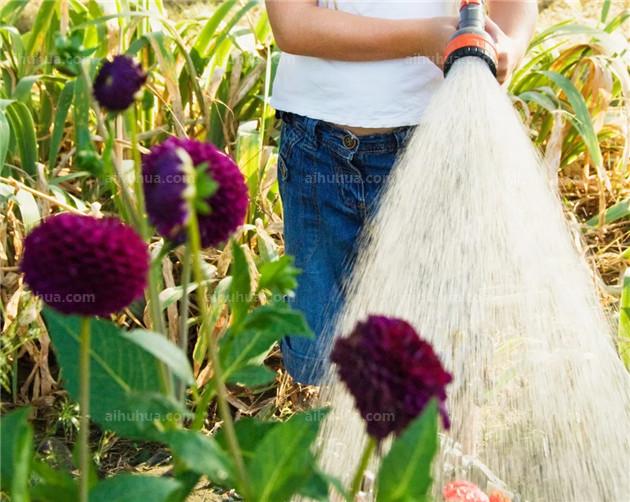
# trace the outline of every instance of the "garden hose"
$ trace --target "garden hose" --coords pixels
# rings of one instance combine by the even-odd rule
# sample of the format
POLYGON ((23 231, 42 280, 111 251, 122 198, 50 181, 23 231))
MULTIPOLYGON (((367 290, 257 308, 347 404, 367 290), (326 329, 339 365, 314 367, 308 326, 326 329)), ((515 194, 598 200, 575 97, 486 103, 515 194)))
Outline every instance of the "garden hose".
POLYGON ((496 78, 497 72, 497 50, 491 37, 485 30, 485 8, 482 0, 462 0, 460 11, 460 23, 457 31, 451 38, 447 46, 445 53, 444 75, 446 76, 455 62, 459 59, 469 56, 483 58, 496 78))

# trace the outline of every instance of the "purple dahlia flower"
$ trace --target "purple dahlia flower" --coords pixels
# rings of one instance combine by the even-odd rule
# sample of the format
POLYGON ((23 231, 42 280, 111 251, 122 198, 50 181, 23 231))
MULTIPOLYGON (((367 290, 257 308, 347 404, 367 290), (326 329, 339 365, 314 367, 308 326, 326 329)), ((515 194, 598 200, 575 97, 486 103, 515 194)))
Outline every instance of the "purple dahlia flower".
POLYGON ((403 320, 379 316, 370 316, 366 322, 359 322, 349 337, 338 339, 331 354, 331 360, 336 363, 339 376, 354 397, 356 406, 366 422, 368 434, 380 441, 392 433, 399 434, 412 421, 421 414, 432 399, 437 399, 444 426, 448 429, 450 422, 445 408, 446 392, 445 387, 452 381, 452 377, 443 367, 430 344, 420 338, 412 326, 403 320))
POLYGON ((96 99, 100 105, 110 111, 117 112, 126 110, 134 101, 137 94, 148 78, 140 65, 136 63, 132 58, 122 55, 116 55, 112 61, 106 60, 103 63, 95 79, 93 86, 93 92, 96 99))
POLYGON ((145 199, 149 219, 161 235, 176 242, 184 242, 189 203, 184 195, 189 182, 185 173, 184 160, 177 150, 184 150, 195 167, 203 164, 207 164, 207 172, 217 185, 216 191, 205 201, 210 208, 210 213, 198 215, 202 246, 207 247, 215 246, 226 241, 235 230, 244 222, 248 205, 248 193, 244 178, 238 167, 230 157, 211 144, 194 140, 171 137, 161 144, 154 147, 143 159, 143 175, 145 199))
POLYGON ((93 217, 65 213, 49 217, 29 234, 25 240, 23 261, 21 265, 25 280, 33 292, 42 298, 48 305, 65 314, 74 314, 86 316, 107 316, 124 308, 143 293, 146 283, 149 266, 149 256, 147 245, 134 230, 116 218, 97 219, 93 217))

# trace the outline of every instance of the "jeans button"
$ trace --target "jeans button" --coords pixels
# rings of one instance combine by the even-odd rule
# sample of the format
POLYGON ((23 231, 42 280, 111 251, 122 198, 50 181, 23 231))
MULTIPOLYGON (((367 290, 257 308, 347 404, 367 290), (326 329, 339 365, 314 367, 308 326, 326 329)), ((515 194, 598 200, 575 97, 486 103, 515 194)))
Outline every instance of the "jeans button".
POLYGON ((355 148, 358 144, 358 139, 355 137, 351 135, 345 135, 343 139, 343 143, 346 148, 351 149, 355 148))

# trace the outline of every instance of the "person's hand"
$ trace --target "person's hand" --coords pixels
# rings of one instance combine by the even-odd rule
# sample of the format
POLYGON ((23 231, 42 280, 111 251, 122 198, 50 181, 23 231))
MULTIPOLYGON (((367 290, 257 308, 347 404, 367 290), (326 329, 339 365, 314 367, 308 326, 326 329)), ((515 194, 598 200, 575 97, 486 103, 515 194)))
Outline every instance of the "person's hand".
POLYGON ((442 69, 445 61, 444 58, 445 49, 450 39, 458 29, 459 17, 436 17, 422 20, 423 26, 421 31, 423 40, 422 45, 421 54, 429 59, 442 69))
POLYGON ((508 81, 517 66, 525 54, 526 48, 522 42, 505 34, 501 28, 491 19, 487 17, 486 24, 486 31, 494 40, 498 55, 497 79, 502 84, 508 81))

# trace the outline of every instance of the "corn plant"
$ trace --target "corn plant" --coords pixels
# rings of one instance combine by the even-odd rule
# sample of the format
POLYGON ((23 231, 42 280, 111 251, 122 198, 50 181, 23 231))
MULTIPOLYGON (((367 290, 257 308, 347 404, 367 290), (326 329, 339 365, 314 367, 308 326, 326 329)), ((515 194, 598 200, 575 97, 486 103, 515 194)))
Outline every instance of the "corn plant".
POLYGON ((630 16, 630 11, 624 11, 609 20, 610 1, 603 4, 600 20, 592 25, 578 24, 570 20, 555 25, 537 35, 531 42, 526 63, 514 75, 510 88, 517 101, 523 104, 524 118, 531 131, 534 142, 544 150, 552 168, 568 175, 577 164, 593 169, 601 189, 596 218, 588 223, 597 225, 616 221, 628 217, 627 202, 620 201, 628 181, 628 163, 630 151, 630 131, 627 122, 630 111, 630 45, 620 29, 630 16), (611 198, 614 205, 608 209, 606 205, 611 198))

